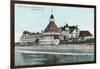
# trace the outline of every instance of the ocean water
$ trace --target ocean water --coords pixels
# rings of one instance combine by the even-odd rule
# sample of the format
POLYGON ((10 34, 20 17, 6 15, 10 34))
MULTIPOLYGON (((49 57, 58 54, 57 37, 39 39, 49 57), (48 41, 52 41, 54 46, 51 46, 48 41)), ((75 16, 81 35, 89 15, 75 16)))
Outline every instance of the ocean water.
MULTIPOLYGON (((19 52, 18 53, 19 49, 15 49, 15 65, 31 65, 46 64, 53 64, 62 63, 77 62, 81 62, 94 61, 94 55, 73 55, 59 54, 43 54, 31 53, 19 52)), ((84 51, 80 50, 82 51, 76 50, 77 51, 73 50, 75 51, 70 50, 70 52, 69 49, 67 52, 71 53, 69 52, 74 53, 80 53, 78 54, 83 53, 88 53, 93 54, 93 51, 89 50, 88 51, 84 51)))

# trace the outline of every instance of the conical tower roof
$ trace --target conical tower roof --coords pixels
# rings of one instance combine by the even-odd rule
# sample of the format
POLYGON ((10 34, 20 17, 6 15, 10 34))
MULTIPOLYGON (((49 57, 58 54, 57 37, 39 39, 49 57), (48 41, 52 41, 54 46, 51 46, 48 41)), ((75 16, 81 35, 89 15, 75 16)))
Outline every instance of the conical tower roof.
MULTIPOLYGON (((46 28, 45 28, 44 32, 59 32, 59 28, 58 30, 57 26, 54 21, 50 21, 46 28)), ((50 18, 54 18, 53 13, 50 17, 50 18)))
POLYGON ((53 14, 51 14, 50 18, 54 18, 53 14))

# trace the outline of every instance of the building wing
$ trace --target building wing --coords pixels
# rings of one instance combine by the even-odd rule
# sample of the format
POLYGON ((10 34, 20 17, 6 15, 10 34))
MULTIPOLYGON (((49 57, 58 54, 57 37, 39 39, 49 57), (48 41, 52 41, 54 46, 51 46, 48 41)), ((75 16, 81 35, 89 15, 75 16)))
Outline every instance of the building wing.
POLYGON ((92 34, 88 31, 80 31, 79 37, 83 37, 92 36, 92 34))

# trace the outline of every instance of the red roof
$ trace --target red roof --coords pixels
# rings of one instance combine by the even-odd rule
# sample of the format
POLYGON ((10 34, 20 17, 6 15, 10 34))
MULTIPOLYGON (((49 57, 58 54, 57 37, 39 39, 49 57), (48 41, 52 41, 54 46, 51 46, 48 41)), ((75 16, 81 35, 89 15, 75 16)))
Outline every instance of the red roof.
POLYGON ((92 34, 88 31, 80 31, 79 37, 81 37, 92 36, 92 34))
POLYGON ((56 24, 54 22, 50 22, 46 28, 45 28, 44 32, 59 32, 59 29, 58 29, 56 24))

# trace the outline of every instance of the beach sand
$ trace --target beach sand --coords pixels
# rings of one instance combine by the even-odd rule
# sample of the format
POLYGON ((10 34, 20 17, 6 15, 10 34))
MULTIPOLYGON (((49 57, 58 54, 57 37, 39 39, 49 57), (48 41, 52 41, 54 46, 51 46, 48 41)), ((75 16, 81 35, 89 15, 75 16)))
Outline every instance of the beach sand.
POLYGON ((41 50, 44 49, 50 49, 54 50, 52 49, 56 50, 63 49, 61 50, 65 49, 68 50, 66 49, 70 50, 74 49, 75 50, 94 50, 94 45, 92 44, 62 44, 58 45, 47 45, 35 46, 37 45, 31 46, 15 46, 15 48, 22 49, 31 49, 35 50, 38 49, 36 50, 41 49, 41 50))

